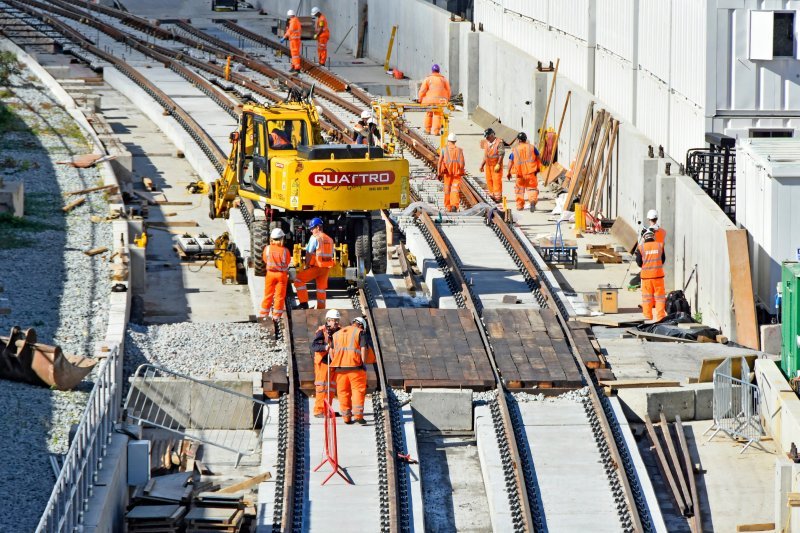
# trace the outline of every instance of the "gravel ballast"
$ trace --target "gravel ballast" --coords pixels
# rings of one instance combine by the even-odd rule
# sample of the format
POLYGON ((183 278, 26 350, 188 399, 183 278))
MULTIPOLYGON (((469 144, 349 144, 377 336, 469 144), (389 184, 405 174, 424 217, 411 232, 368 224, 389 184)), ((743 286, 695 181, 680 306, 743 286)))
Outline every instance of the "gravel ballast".
MULTIPOLYGON (((13 76, 9 86, 0 88, 5 111, 0 122, 0 176, 6 182, 23 182, 25 194, 25 215, 21 220, 0 216, 0 278, 4 287, 4 307, 9 307, 12 313, 0 317, 0 335, 7 335, 13 325, 36 329, 39 342, 60 345, 66 353, 93 356, 95 343, 105 338, 110 283, 105 254, 89 257, 82 252, 101 246, 112 248, 112 233, 109 223, 91 223, 90 215, 106 216, 108 209, 104 193, 88 194, 84 204, 65 214, 61 208, 76 197, 64 197, 63 193, 101 185, 102 178, 98 169, 76 169, 56 162, 94 151, 73 120, 39 81, 26 69, 19 76, 13 76)), ((67 453, 69 426, 79 422, 93 384, 91 375, 74 391, 63 392, 0 380, 0 400, 4 413, 0 418, 0 452, 3 458, 0 476, 0 531, 33 531, 46 505, 55 480, 48 455, 67 453)))

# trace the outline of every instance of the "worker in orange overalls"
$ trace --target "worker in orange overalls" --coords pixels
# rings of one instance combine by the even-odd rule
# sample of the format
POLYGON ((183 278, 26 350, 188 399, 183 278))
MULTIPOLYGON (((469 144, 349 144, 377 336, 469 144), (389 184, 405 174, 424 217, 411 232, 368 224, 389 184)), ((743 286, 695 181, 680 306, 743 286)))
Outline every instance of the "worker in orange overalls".
MULTIPOLYGON (((449 82, 440 72, 440 68, 438 64, 433 64, 431 74, 421 84, 418 94, 418 101, 423 104, 439 104, 443 105, 448 103, 451 96, 451 88, 449 82)), ((439 135, 441 118, 432 111, 427 111, 424 120, 424 130, 426 134, 439 135)))
POLYGON ((510 180, 513 173, 516 177, 515 186, 516 206, 517 210, 524 210, 527 198, 531 212, 534 212, 539 195, 537 173, 541 169, 541 164, 536 149, 527 142, 527 135, 521 131, 517 136, 517 143, 512 152, 507 176, 510 180))
POLYGON ((465 162, 463 150, 455 145, 457 140, 456 134, 451 132, 448 136, 448 140, 447 144, 441 151, 438 164, 438 179, 444 183, 444 199, 445 211, 450 212, 456 212, 460 204, 460 187, 462 178, 465 173, 465 162))
POLYGON ((285 43, 288 38, 291 55, 291 72, 300 72, 301 68, 301 34, 302 30, 300 21, 293 10, 287 10, 287 16, 288 20, 285 33, 281 42, 285 43))
POLYGON ((305 268, 297 273, 294 283, 299 302, 298 309, 309 309, 307 283, 315 279, 316 289, 317 309, 325 309, 326 303, 326 294, 330 269, 335 265, 334 256, 334 240, 322 231, 323 222, 320 218, 316 217, 311 220, 309 227, 312 233, 306 248, 305 261, 305 268))
POLYGON ((285 308, 285 300, 289 274, 289 267, 291 259, 291 255, 289 251, 284 245, 285 234, 281 228, 274 228, 271 233, 269 246, 264 247, 263 258, 267 271, 265 282, 264 296, 259 313, 259 318, 271 317, 276 322, 282 318, 285 308))
POLYGON ((318 43, 317 49, 318 53, 318 61, 320 65, 325 66, 327 59, 327 46, 330 36, 329 26, 326 16, 322 13, 318 7, 312 7, 311 14, 315 19, 315 31, 314 38, 318 43))
POLYGON ((658 322, 666 316, 666 303, 664 278, 665 274, 663 267, 666 258, 663 244, 655 240, 655 232, 649 229, 644 234, 644 243, 639 246, 636 251, 636 262, 641 268, 641 274, 642 308, 644 317, 649 320, 653 320, 653 307, 655 303, 655 318, 658 322))
POLYGON ((340 324, 341 315, 338 310, 332 309, 325 314, 326 323, 318 328, 312 341, 311 350, 314 355, 315 381, 315 400, 313 412, 316 418, 324 418, 324 402, 327 398, 329 404, 333 403, 333 397, 336 393, 335 378, 335 371, 329 368, 333 345, 333 335, 341 329, 340 324))
POLYGON ((343 328, 333 335, 334 343, 333 354, 330 367, 335 370, 337 396, 344 421, 347 425, 355 422, 361 424, 366 424, 364 417, 364 403, 366 394, 367 380, 366 364, 376 364, 375 354, 370 345, 366 335, 367 324, 365 319, 357 316, 350 325, 343 328))
POLYGON ((503 162, 505 154, 505 144, 500 138, 496 137, 494 130, 489 128, 484 131, 484 158, 479 169, 483 173, 485 169, 486 186, 492 199, 496 202, 501 202, 502 198, 502 184, 503 162))
POLYGON ((666 232, 658 223, 659 213, 654 209, 650 209, 647 214, 647 217, 649 224, 648 228, 643 228, 642 235, 648 230, 652 230, 655 236, 655 240, 663 245, 665 244, 666 232))

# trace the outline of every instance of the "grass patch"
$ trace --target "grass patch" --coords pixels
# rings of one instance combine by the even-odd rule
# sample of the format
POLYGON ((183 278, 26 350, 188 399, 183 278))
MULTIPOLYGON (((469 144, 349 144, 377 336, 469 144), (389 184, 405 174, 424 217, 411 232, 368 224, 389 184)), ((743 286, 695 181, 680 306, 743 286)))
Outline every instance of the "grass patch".
POLYGON ((28 234, 53 229, 57 229, 55 226, 27 218, 16 217, 9 213, 0 213, 0 249, 28 248, 34 243, 28 234))
POLYGON ((0 136, 8 132, 17 131, 25 131, 27 128, 24 122, 13 110, 13 105, 0 102, 0 136))

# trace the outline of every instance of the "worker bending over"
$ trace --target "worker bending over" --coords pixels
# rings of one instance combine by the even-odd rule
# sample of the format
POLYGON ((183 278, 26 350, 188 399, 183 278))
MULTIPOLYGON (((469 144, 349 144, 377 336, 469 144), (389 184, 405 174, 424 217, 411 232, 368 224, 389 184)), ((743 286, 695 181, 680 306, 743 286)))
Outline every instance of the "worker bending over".
MULTIPOLYGON (((451 95, 451 88, 449 82, 440 72, 440 68, 438 64, 434 64, 431 69, 431 73, 421 84, 418 94, 418 101, 423 104, 445 105, 449 102, 451 95)), ((431 111, 427 111, 424 120, 424 130, 426 134, 439 135, 441 123, 441 119, 440 115, 431 111)))
POLYGON ((444 183, 444 199, 445 211, 450 212, 457 212, 460 204, 460 187, 462 178, 465 173, 465 162, 463 150, 456 145, 457 138, 455 134, 451 132, 448 136, 448 141, 445 147, 441 151, 438 164, 438 179, 444 183))
POLYGON ((322 230, 323 223, 321 219, 316 217, 311 220, 309 227, 312 233, 307 244, 305 256, 305 268, 297 273, 294 283, 299 302, 298 309, 309 309, 307 283, 313 279, 316 283, 316 289, 317 309, 325 309, 329 274, 331 268, 335 265, 334 258, 334 242, 332 238, 325 234, 322 230))
POLYGON ((311 14, 315 21, 315 25, 314 38, 318 44, 317 48, 319 65, 325 66, 327 59, 327 44, 329 40, 330 34, 328 22, 326 16, 322 13, 318 7, 312 7, 311 14))
POLYGON ((501 202, 502 198, 502 184, 503 162, 505 154, 505 143, 495 135, 493 128, 487 128, 484 133, 485 142, 484 145, 484 157, 480 167, 481 172, 485 171, 486 185, 490 195, 495 202, 501 202))
POLYGON ((536 149, 527 142, 527 135, 521 131, 517 136, 517 143, 512 152, 507 176, 510 180, 513 173, 516 177, 515 186, 516 206, 517 210, 524 210, 526 201, 530 202, 530 211, 534 213, 539 194, 537 173, 540 169, 541 165, 536 149))
POLYGON ((648 227, 642 229, 642 237, 647 230, 652 230, 655 236, 655 240, 663 245, 665 244, 666 232, 660 225, 658 222, 659 215, 656 209, 650 209, 647 214, 648 223, 648 227))
POLYGON ((353 320, 351 325, 343 328, 333 335, 333 355, 330 366, 335 371, 337 396, 344 421, 347 425, 353 423, 366 424, 364 417, 364 403, 366 394, 367 380, 366 364, 376 364, 376 358, 367 338, 367 322, 363 317, 358 317, 353 320))
POLYGON ((635 254, 636 262, 641 268, 641 283, 643 316, 648 320, 653 320, 653 309, 654 303, 656 312, 655 320, 659 321, 666 316, 666 304, 664 274, 665 253, 663 244, 655 240, 655 232, 649 229, 644 234, 644 243, 638 247, 635 254))
POLYGON ((276 322, 282 318, 285 308, 285 302, 291 256, 289 250, 283 245, 285 237, 283 230, 275 227, 271 232, 269 245, 264 248, 262 256, 267 270, 265 281, 264 296, 259 313, 259 318, 271 317, 276 322))
POLYGON ((329 368, 331 355, 333 351, 333 335, 341 329, 340 324, 341 315, 338 310, 332 309, 326 313, 325 324, 318 328, 311 345, 311 350, 314 356, 315 380, 315 400, 313 413, 316 418, 324 418, 324 403, 327 398, 328 405, 332 405, 332 399, 336 392, 335 379, 335 371, 329 368))
POLYGON ((288 20, 286 30, 282 40, 284 43, 288 38, 291 57, 291 72, 300 72, 301 68, 301 34, 302 30, 300 21, 293 10, 287 10, 287 16, 288 20))

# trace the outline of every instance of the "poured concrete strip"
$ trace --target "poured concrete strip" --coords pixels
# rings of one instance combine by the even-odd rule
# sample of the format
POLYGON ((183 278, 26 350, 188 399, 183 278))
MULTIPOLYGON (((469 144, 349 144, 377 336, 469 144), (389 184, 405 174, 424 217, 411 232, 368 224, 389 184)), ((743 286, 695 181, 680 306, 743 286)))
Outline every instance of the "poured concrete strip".
POLYGON ((259 484, 257 500, 257 533, 272 533, 275 497, 275 481, 278 469, 284 466, 275 464, 278 453, 279 413, 279 400, 267 400, 269 415, 264 422, 261 447, 261 471, 273 473, 272 479, 259 484))
POLYGON ((514 531, 512 517, 508 497, 503 467, 490 409, 487 405, 475 406, 475 430, 478 452, 480 459, 481 469, 486 492, 493 531, 514 531))
MULTIPOLYGON (((423 497, 420 464, 411 464, 405 463, 405 468, 408 478, 408 493, 410 497, 409 508, 409 522, 412 532, 424 533, 426 531, 424 520, 424 502, 423 497)), ((415 425, 411 406, 407 405, 401 408, 401 415, 403 424, 402 428, 406 450, 398 450, 398 452, 409 455, 411 459, 419 461, 420 457, 417 442, 415 425)), ((402 468, 404 463, 397 463, 402 468)))

